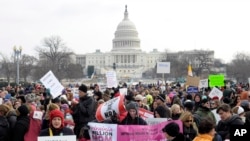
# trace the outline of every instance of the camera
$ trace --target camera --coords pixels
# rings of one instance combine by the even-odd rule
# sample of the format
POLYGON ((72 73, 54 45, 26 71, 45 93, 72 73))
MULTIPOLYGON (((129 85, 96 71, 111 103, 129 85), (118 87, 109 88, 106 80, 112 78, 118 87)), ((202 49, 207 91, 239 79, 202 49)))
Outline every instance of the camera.
POLYGON ((116 112, 113 110, 111 110, 104 113, 104 114, 106 118, 111 117, 112 117, 116 116, 116 112))

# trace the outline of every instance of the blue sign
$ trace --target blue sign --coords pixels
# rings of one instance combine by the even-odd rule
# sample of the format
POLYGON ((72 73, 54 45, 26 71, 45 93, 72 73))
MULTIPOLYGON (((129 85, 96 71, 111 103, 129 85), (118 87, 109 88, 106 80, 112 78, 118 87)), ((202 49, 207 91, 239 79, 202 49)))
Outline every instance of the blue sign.
POLYGON ((187 92, 190 93, 198 93, 198 87, 190 86, 187 88, 187 92))

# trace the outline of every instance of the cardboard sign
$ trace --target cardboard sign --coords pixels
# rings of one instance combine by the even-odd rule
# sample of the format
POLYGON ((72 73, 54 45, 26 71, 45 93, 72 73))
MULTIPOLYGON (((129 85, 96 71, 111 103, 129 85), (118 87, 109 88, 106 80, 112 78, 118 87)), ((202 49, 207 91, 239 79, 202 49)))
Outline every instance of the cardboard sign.
POLYGON ((76 141, 76 136, 74 135, 68 135, 66 136, 50 136, 38 137, 38 141, 76 141))
POLYGON ((62 92, 64 89, 64 87, 62 85, 55 76, 52 71, 50 71, 44 75, 40 80, 47 89, 50 89, 50 94, 51 94, 53 98, 55 98, 62 94, 62 92))
POLYGON ((202 79, 201 81, 200 79, 199 88, 207 88, 208 86, 208 79, 202 79))
POLYGON ((187 76, 186 85, 192 86, 199 87, 200 79, 200 77, 195 77, 187 76))
POLYGON ((157 62, 157 73, 170 73, 170 62, 157 62))
POLYGON ((224 83, 224 75, 209 75, 209 86, 212 87, 218 86, 218 87, 226 85, 224 83))
POLYGON ((223 94, 223 92, 218 89, 219 88, 214 87, 209 94, 209 97, 212 98, 216 96, 220 99, 219 100, 222 98, 223 94))

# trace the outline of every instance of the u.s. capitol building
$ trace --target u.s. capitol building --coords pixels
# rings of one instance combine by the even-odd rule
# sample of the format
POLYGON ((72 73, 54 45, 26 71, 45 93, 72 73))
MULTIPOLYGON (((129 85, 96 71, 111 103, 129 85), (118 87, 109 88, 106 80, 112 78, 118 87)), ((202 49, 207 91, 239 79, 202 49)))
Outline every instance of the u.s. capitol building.
POLYGON ((132 21, 129 20, 127 6, 125 8, 124 16, 123 20, 119 23, 115 32, 115 36, 113 40, 113 46, 111 51, 103 53, 99 50, 93 53, 89 53, 80 55, 80 54, 76 55, 76 62, 82 65, 84 69, 84 73, 87 74, 88 68, 94 66, 95 74, 104 74, 108 71, 113 70, 115 65, 116 74, 118 78, 142 78, 142 73, 150 69, 155 67, 156 62, 160 61, 166 58, 166 52, 158 52, 157 49, 153 49, 152 52, 147 53, 147 52, 141 50, 140 43, 141 42, 135 25, 132 21))

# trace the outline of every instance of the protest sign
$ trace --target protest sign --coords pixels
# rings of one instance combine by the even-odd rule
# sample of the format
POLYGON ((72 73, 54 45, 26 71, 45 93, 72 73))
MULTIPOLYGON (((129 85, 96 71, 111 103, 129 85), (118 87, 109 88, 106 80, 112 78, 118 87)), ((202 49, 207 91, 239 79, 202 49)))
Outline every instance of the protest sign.
POLYGON ((125 95, 127 95, 127 88, 120 88, 119 90, 120 94, 125 95))
POLYGON ((107 88, 110 88, 115 87, 115 89, 118 85, 116 74, 116 72, 114 71, 107 71, 106 74, 107 84, 107 88))
POLYGON ((40 80, 47 89, 50 89, 50 94, 51 94, 53 98, 55 98, 62 94, 62 92, 64 88, 62 85, 55 76, 52 71, 50 71, 46 73, 40 80))
POLYGON ((45 136, 41 137, 43 136, 39 137, 38 136, 38 141, 76 141, 76 136, 74 135, 69 135, 65 136, 45 136))
POLYGON ((104 120, 107 119, 114 114, 113 112, 117 113, 115 114, 119 114, 127 111, 126 110, 126 109, 124 105, 124 95, 121 95, 119 96, 109 100, 104 103, 100 105, 99 106, 97 109, 96 114, 96 118, 99 122, 104 120))
POLYGON ((202 79, 201 81, 200 79, 199 88, 207 88, 208 86, 208 79, 202 79))
POLYGON ((171 120, 173 121, 168 121, 159 123, 159 124, 143 126, 144 125, 118 125, 117 134, 117 140, 134 141, 146 141, 150 140, 155 141, 155 140, 160 141, 165 141, 165 136, 162 130, 165 126, 166 125, 172 122, 176 122, 179 125, 181 134, 183 132, 183 128, 182 123, 180 120, 171 120))
POLYGON ((190 93, 198 93, 198 87, 190 86, 187 88, 187 92, 190 93))
POLYGON ((218 86, 218 87, 226 85, 224 83, 224 75, 209 75, 209 86, 212 87, 218 86))
POLYGON ((147 125, 153 125, 157 124, 168 121, 170 119, 164 118, 146 118, 145 120, 147 123, 147 125))
POLYGON ((153 112, 147 110, 143 108, 139 108, 139 113, 140 117, 144 119, 149 118, 153 118, 154 116, 153 112))
POLYGON ((170 62, 157 62, 157 73, 170 73, 170 62))
POLYGON ((89 136, 90 134, 91 141, 116 141, 117 139, 117 124, 112 124, 96 123, 91 122, 89 123, 88 124, 90 128, 89 131, 89 136))
POLYGON ((199 87, 200 79, 201 78, 197 77, 187 76, 186 85, 192 86, 199 87))
POLYGON ((214 87, 209 94, 209 97, 212 98, 216 96, 220 99, 219 100, 222 98, 223 94, 223 92, 218 89, 219 88, 214 87))

